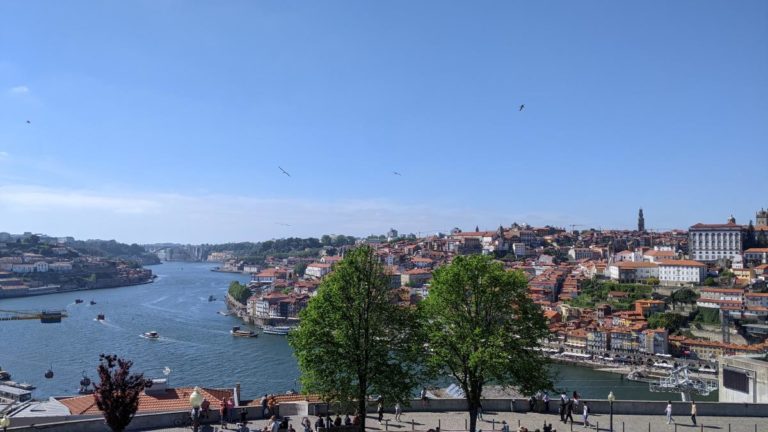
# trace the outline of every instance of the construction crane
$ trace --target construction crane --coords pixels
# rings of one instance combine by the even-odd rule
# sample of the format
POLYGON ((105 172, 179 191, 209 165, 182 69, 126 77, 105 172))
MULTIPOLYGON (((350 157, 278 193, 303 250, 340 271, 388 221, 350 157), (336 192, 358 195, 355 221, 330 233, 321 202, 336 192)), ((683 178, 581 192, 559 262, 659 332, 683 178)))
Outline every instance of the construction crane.
POLYGON ((54 323, 61 323, 62 318, 68 317, 65 311, 57 310, 29 311, 0 310, 0 321, 23 320, 40 320, 40 322, 45 324, 54 323))

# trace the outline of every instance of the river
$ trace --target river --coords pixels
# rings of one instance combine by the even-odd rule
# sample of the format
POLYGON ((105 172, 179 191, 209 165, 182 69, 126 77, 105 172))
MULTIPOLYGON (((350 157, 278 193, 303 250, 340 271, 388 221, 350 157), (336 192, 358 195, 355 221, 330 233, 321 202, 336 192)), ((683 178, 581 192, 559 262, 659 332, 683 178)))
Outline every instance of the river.
MULTIPOLYGON (((134 369, 152 377, 163 377, 162 368, 170 367, 169 383, 173 386, 231 387, 240 382, 245 398, 297 389, 298 367, 285 337, 262 334, 257 338, 235 338, 228 333, 233 325, 245 326, 236 318, 217 314, 225 308, 223 301, 230 281, 247 282, 246 275, 212 272, 213 265, 205 263, 166 263, 149 267, 158 276, 154 283, 136 286, 0 300, 0 310, 66 309, 70 315, 59 324, 42 324, 37 321, 0 321, 0 366, 11 373, 14 381, 35 384, 35 398, 76 393, 84 371, 93 380, 100 353, 114 353, 134 361, 134 369), (162 337, 156 341, 140 338, 141 333, 156 330, 162 337), (53 379, 44 379, 44 372, 50 368, 54 371, 53 379), (104 313, 107 320, 100 322, 95 320, 98 313, 104 313), (215 296, 218 301, 208 302, 209 295, 215 296), (86 301, 75 305, 77 297, 86 301)), ((679 395, 648 392, 648 385, 624 380, 618 375, 574 366, 552 365, 558 388, 576 389, 585 398, 605 398, 611 389, 618 399, 679 400, 679 395)), ((711 396, 699 400, 716 400, 716 395, 711 396)))

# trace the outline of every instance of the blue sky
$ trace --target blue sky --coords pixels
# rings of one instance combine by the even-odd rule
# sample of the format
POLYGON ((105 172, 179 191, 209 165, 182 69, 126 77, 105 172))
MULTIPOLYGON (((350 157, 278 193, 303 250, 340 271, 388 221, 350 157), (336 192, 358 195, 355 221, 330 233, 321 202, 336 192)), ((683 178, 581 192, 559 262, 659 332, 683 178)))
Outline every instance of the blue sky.
POLYGON ((638 207, 644 207, 647 227, 663 229, 724 220, 732 213, 743 223, 768 203, 764 157, 768 136, 768 1, 523 2, 519 1, 259 1, 198 2, 172 1, 68 2, 0 1, 0 231, 30 231, 127 241, 215 242, 340 233, 363 235, 394 228, 411 233, 478 226, 490 229, 515 222, 623 228, 634 226, 638 207))

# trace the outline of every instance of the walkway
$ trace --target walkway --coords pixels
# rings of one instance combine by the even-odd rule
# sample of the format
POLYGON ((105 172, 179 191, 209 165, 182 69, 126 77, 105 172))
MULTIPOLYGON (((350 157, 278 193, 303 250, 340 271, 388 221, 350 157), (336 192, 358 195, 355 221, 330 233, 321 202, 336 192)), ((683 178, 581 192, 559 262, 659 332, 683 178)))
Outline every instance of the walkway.
MULTIPOLYGON (((768 419, 756 417, 743 418, 733 417, 699 418, 697 426, 693 426, 688 416, 674 416, 678 423, 667 426, 665 416, 661 413, 657 416, 623 415, 614 415, 614 432, 694 432, 705 431, 736 432, 768 432, 768 419)), ((610 432, 608 415, 591 415, 589 420, 593 425, 589 430, 582 425, 581 416, 573 416, 577 423, 566 425, 560 422, 558 416, 533 413, 485 413, 483 421, 478 421, 478 428, 485 432, 501 429, 500 421, 505 420, 510 424, 510 431, 515 432, 520 424, 532 432, 542 427, 545 421, 552 424, 557 432, 596 430, 595 425, 599 424, 599 431, 610 432)), ((384 415, 385 422, 380 425, 374 415, 369 414, 367 422, 367 430, 400 432, 423 431, 440 426, 442 431, 467 431, 468 417, 466 413, 458 412, 407 413, 407 411, 403 413, 401 422, 395 422, 393 414, 384 415)), ((268 423, 264 420, 249 421, 249 431, 259 431, 268 423)), ((298 432, 302 432, 300 425, 301 418, 292 418, 291 424, 298 432)), ((206 426, 200 432, 218 432, 222 429, 218 426, 206 426)), ((160 430, 178 432, 191 429, 158 429, 160 430)), ((313 424, 317 417, 309 416, 313 424)))

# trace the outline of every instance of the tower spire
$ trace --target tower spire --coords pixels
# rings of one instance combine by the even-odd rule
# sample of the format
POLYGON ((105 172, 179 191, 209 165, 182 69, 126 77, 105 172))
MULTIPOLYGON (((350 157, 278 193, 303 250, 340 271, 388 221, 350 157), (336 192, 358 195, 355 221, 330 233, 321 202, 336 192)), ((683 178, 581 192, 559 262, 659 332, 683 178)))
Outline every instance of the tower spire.
POLYGON ((642 208, 639 209, 638 222, 638 231, 641 232, 645 232, 645 228, 644 217, 642 208))

